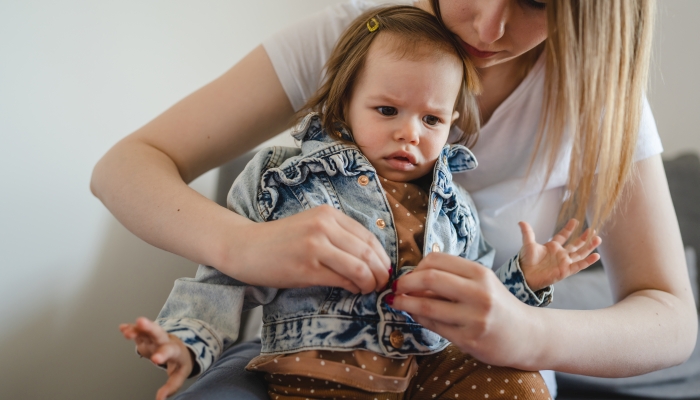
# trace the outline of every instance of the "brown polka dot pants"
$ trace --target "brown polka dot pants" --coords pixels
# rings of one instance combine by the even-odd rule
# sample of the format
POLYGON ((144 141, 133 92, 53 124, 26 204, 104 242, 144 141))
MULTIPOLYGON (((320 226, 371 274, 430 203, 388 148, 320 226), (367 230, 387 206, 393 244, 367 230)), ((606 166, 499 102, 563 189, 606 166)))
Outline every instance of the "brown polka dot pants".
POLYGON ((539 372, 528 372, 505 367, 491 366, 480 362, 468 355, 463 354, 456 346, 451 345, 440 353, 421 357, 418 362, 418 372, 412 380, 408 390, 403 393, 373 393, 334 382, 329 380, 289 375, 264 375, 268 385, 268 392, 272 400, 337 399, 359 400, 450 399, 529 400, 552 400, 544 381, 539 372))

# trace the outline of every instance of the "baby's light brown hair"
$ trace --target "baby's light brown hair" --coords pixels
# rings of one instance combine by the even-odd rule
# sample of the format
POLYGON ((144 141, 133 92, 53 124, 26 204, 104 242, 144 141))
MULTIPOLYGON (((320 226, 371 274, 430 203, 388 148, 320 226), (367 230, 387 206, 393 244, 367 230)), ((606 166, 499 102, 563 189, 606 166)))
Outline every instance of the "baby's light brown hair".
POLYGON ((462 83, 455 104, 455 109, 460 114, 454 124, 464 132, 457 142, 471 147, 476 141, 480 125, 478 107, 475 96, 480 89, 476 70, 453 35, 443 27, 435 16, 418 8, 409 6, 391 6, 366 11, 352 22, 338 40, 325 67, 326 75, 322 85, 297 114, 298 120, 312 110, 321 114, 323 128, 328 132, 337 132, 341 129, 350 129, 346 121, 347 110, 355 84, 364 66, 370 46, 379 35, 391 35, 393 51, 400 57, 415 60, 438 56, 449 56, 457 58, 463 67, 462 83))

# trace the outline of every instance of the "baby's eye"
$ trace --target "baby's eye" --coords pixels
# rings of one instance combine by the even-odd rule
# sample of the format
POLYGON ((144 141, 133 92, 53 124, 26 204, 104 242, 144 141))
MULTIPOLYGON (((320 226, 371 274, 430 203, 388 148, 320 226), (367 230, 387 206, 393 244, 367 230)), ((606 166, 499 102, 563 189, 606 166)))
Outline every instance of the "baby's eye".
POLYGON ((377 107, 378 112, 383 115, 386 116, 392 116, 397 114, 397 112, 396 108, 387 106, 379 106, 381 107, 377 107))
POLYGON ((432 115, 425 115, 427 116, 423 117, 423 121, 429 125, 433 126, 438 124, 440 122, 440 118, 437 117, 432 115))

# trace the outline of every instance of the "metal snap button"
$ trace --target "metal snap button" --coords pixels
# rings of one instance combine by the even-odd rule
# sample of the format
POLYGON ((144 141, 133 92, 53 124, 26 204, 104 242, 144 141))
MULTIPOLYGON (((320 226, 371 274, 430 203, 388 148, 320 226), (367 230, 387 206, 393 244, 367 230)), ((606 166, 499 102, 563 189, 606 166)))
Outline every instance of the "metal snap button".
POLYGON ((438 243, 433 243, 432 248, 432 252, 440 252, 440 247, 438 243))
POLYGON ((377 219, 376 224, 380 229, 384 229, 386 225, 385 221, 384 220, 380 218, 381 219, 377 219))
POLYGON ((443 156, 443 163, 447 164, 448 160, 447 162, 447 157, 445 156, 443 156))
POLYGON ((367 176, 363 175, 362 175, 358 178, 358 182, 361 186, 365 186, 369 183, 369 179, 367 176))
POLYGON ((404 342, 404 336, 401 331, 397 330, 394 330, 390 335, 390 342, 393 347, 397 349, 401 348, 404 342))

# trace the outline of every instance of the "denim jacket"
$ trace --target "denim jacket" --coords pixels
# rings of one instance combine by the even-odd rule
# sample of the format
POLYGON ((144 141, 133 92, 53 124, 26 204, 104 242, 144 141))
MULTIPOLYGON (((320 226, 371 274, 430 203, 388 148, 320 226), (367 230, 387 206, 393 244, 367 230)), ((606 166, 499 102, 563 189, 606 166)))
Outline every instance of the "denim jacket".
MULTIPOLYGON (((314 349, 341 350, 365 349, 388 357, 401 358, 440 351, 449 344, 447 340, 416 323, 407 313, 395 310, 382 301, 389 290, 358 295, 336 287, 315 287, 284 289, 248 286, 208 266, 200 266, 195 278, 179 278, 157 320, 168 332, 180 338, 195 353, 200 372, 205 371, 238 336, 241 312, 263 304, 262 354, 282 354, 314 349)), ((374 168, 344 132, 344 142, 331 137, 322 129, 317 115, 309 114, 292 133, 301 143, 301 148, 273 147, 259 151, 234 183, 228 195, 228 208, 256 222, 271 221, 287 217, 323 204, 331 205, 358 221, 375 235, 395 266, 398 258, 397 236, 392 213, 374 168)), ((475 208, 468 194, 452 182, 452 173, 472 170, 478 165, 472 153, 463 145, 445 145, 433 170, 425 230, 423 255, 438 251, 477 261, 490 269, 494 253, 481 234, 475 208)), ((536 306, 548 305, 552 295, 551 287, 534 292, 527 286, 516 255, 495 272, 510 291, 525 303, 536 306)), ((405 267, 393 273, 392 282, 415 267, 405 267)))

